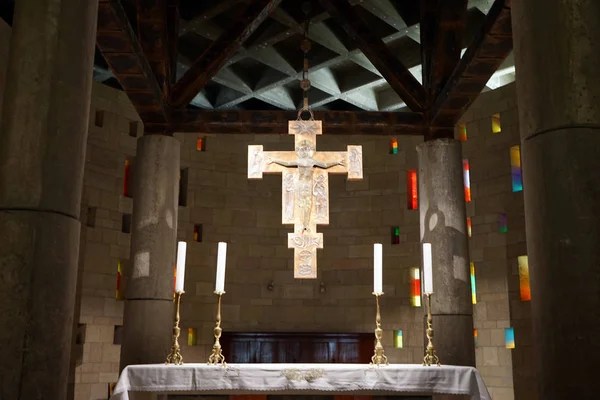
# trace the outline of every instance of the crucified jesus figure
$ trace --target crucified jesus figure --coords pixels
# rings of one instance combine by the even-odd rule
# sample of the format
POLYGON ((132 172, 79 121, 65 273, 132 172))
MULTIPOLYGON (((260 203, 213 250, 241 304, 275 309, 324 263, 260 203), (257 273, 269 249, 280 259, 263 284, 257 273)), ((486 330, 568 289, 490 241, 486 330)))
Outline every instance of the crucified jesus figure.
POLYGON ((302 233, 310 232, 310 219, 312 207, 313 191, 313 167, 325 169, 340 165, 344 166, 344 158, 338 161, 328 162, 317 161, 313 157, 316 149, 309 141, 303 140, 298 145, 295 150, 298 157, 294 160, 289 161, 281 160, 268 159, 268 164, 277 164, 286 167, 297 167, 299 174, 297 193, 297 204, 302 211, 302 222, 303 226, 302 233))

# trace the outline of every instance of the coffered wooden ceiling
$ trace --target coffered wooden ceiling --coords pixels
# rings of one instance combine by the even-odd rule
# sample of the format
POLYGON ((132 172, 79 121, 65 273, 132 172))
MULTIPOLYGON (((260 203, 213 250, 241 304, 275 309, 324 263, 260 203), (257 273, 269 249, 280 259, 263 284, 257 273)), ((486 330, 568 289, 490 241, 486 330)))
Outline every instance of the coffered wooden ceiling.
POLYGON ((125 91, 140 115, 148 133, 170 133, 174 131, 286 133, 288 119, 295 119, 302 102, 302 90, 299 85, 302 78, 303 54, 300 48, 306 19, 310 21, 308 35, 313 47, 308 54, 311 88, 308 95, 311 108, 317 110, 316 117, 324 120, 328 133, 373 134, 412 134, 436 137, 450 136, 452 127, 480 92, 496 85, 499 79, 491 79, 497 71, 512 70, 510 0, 140 0, 99 0, 98 36, 94 75, 96 80, 125 91))

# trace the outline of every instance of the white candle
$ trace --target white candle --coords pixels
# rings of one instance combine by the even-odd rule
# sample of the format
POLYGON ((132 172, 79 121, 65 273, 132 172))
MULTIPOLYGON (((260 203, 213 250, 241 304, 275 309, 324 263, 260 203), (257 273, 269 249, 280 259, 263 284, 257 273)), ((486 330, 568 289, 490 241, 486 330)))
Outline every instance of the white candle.
POLYGON ((177 253, 176 281, 176 292, 184 292, 185 267, 186 257, 187 242, 178 242, 177 253))
POLYGON ((227 243, 223 242, 219 242, 218 245, 217 268, 216 280, 215 293, 224 293, 225 270, 226 266, 226 261, 227 243))
POLYGON ((423 243, 423 258, 424 292, 427 293, 433 293, 433 289, 432 266, 432 248, 430 243, 423 243))
POLYGON ((378 294, 383 293, 382 284, 382 244, 376 243, 374 246, 374 293, 378 294))

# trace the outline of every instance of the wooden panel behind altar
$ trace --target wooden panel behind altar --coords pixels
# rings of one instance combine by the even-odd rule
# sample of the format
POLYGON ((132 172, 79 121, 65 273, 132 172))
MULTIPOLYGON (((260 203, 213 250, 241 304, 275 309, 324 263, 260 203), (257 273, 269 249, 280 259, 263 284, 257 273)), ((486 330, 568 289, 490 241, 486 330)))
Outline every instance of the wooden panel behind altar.
POLYGON ((373 333, 246 333, 224 332, 221 338, 221 343, 228 362, 233 363, 369 363, 373 353, 374 341, 373 333))

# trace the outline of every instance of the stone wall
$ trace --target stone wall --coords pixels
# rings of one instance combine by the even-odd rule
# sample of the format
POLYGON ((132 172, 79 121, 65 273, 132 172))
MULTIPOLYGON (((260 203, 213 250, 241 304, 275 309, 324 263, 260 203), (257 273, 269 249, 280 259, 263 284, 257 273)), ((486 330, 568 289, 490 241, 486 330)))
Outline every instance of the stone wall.
MULTIPOLYGON (((386 353, 392 362, 417 363, 422 359, 422 308, 410 306, 409 269, 420 265, 420 249, 418 243, 418 210, 407 209, 406 169, 417 169, 415 148, 422 138, 399 138, 399 154, 390 154, 389 138, 375 137, 327 136, 326 126, 324 135, 318 138, 318 150, 345 150, 347 144, 363 145, 365 178, 362 182, 347 182, 344 176, 330 176, 331 224, 318 228, 324 235, 325 248, 319 251, 319 276, 317 280, 293 280, 292 250, 287 248, 287 234, 292 228, 281 225, 281 176, 267 175, 261 180, 247 180, 247 145, 263 144, 266 150, 292 150, 293 138, 287 135, 201 135, 206 145, 205 151, 196 151, 197 134, 177 134, 181 142, 181 168, 187 168, 187 203, 179 208, 179 239, 188 241, 186 291, 182 303, 182 349, 186 362, 205 362, 212 347, 215 306, 214 287, 217 241, 228 241, 226 289, 223 304, 223 329, 237 332, 268 331, 371 332, 374 328, 375 304, 372 294, 372 265, 373 243, 384 243, 384 292, 382 311, 386 353), (393 330, 403 330, 403 348, 393 349, 393 330), (197 329, 197 345, 187 346, 187 328, 197 329), (400 228, 400 244, 392 244, 392 227, 400 228), (194 228, 201 224, 201 242, 194 242, 194 228)), ((85 242, 82 247, 82 271, 78 355, 75 371, 75 399, 98 399, 104 397, 109 383, 116 380, 119 360, 119 330, 122 323, 123 302, 115 298, 118 264, 127 269, 130 243, 124 216, 131 213, 132 199, 123 195, 125 160, 135 156, 135 135, 140 135, 142 127, 124 94, 100 85, 94 85, 82 210, 85 242)))
MULTIPOLYGON (((523 191, 512 191, 510 147, 520 144, 517 104, 514 83, 504 87, 482 94, 463 117, 461 122, 466 128, 467 140, 463 142, 463 156, 469 163, 472 202, 467 203, 467 214, 471 219, 470 256, 475 269, 477 302, 474 306, 474 324, 478 334, 476 349, 477 365, 494 399, 536 399, 534 370, 531 364, 532 339, 529 301, 521 301, 518 266, 518 256, 527 256, 523 199, 523 191), (515 349, 506 349, 505 331, 508 327, 514 329, 515 349), (499 116, 501 132, 493 133, 492 120, 494 115, 499 116)), ((457 138, 461 128, 460 124, 457 128, 457 138)))
MULTIPOLYGON (((205 362, 212 342, 215 306, 213 290, 218 240, 229 242, 223 327, 227 331, 288 331, 371 332, 374 327, 374 300, 372 294, 372 244, 378 242, 384 243, 384 292, 382 311, 385 351, 392 362, 419 363, 423 355, 422 308, 410 305, 409 269, 420 265, 418 210, 407 210, 406 169, 417 169, 415 147, 422 139, 399 137, 398 154, 390 154, 389 137, 327 136, 327 126, 318 141, 318 150, 344 150, 347 144, 361 144, 364 151, 365 180, 348 183, 343 175, 330 177, 331 223, 318 229, 324 234, 324 249, 319 251, 319 279, 305 282, 293 279, 292 252, 285 244, 290 227, 281 225, 281 177, 267 174, 262 180, 247 180, 247 144, 263 144, 266 150, 292 150, 293 138, 287 135, 204 135, 205 151, 196 151, 197 134, 176 135, 181 140, 182 168, 187 168, 187 204, 179 208, 179 239, 188 241, 188 266, 182 308, 182 351, 186 362, 205 362), (403 330, 403 348, 393 348, 392 330, 403 330), (187 346, 187 328, 197 329, 197 343, 187 346), (392 227, 399 227, 400 244, 392 244, 392 227), (201 225, 201 242, 194 242, 194 226, 201 225)), ((468 138, 463 144, 464 158, 469 160, 472 200, 466 207, 472 222, 471 255, 476 271, 477 303, 474 307, 475 327, 478 331, 477 364, 495 399, 535 399, 535 382, 531 360, 531 340, 529 303, 520 300, 517 257, 526 255, 522 192, 512 192, 509 147, 519 143, 514 84, 481 95, 464 117, 468 138), (505 349, 504 329, 514 327, 516 348, 505 349), (491 116, 499 112, 502 132, 494 134, 491 130, 491 116), (499 231, 499 216, 506 213, 507 232, 499 231)), ((134 160, 136 141, 144 129, 125 94, 96 83, 93 88, 82 210, 82 235, 78 305, 79 321, 75 327, 72 380, 75 400, 106 399, 109 383, 117 380, 123 305, 116 297, 117 272, 120 264, 123 275, 128 265, 130 238, 127 227, 133 199, 123 195, 125 160, 134 160)), ((8 42, 9 28, 0 24, 0 90, 8 42)))

